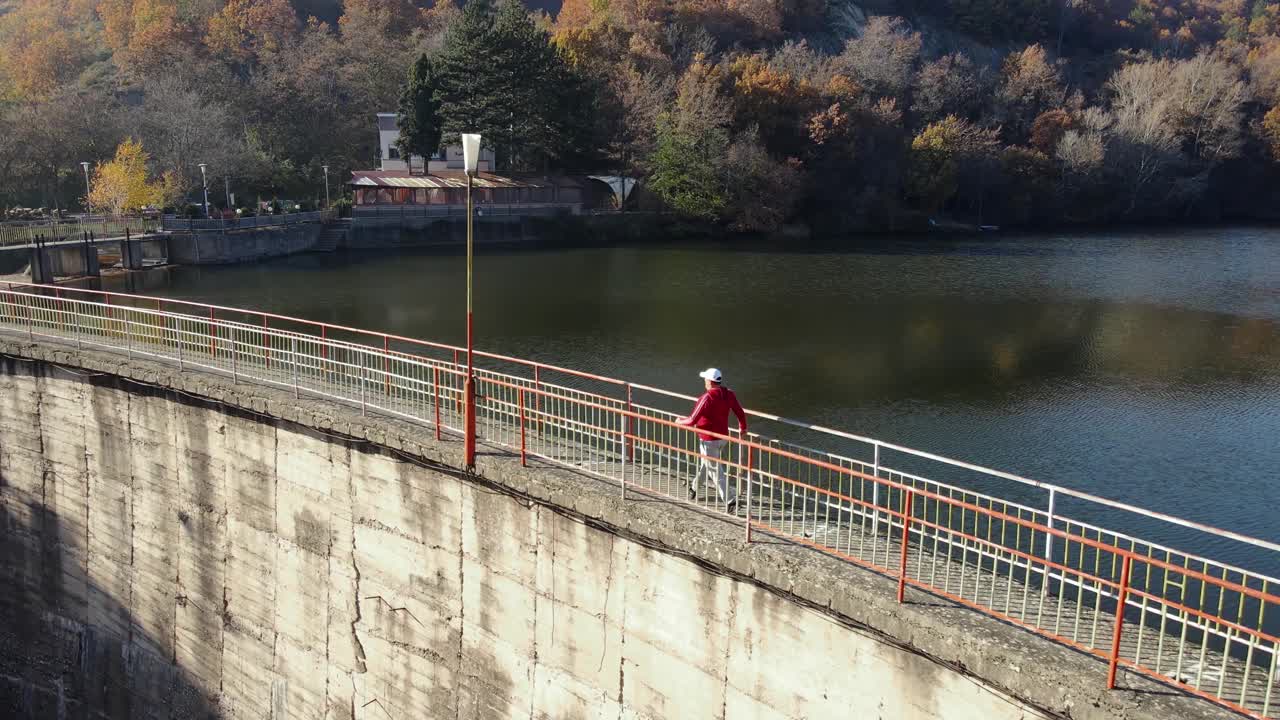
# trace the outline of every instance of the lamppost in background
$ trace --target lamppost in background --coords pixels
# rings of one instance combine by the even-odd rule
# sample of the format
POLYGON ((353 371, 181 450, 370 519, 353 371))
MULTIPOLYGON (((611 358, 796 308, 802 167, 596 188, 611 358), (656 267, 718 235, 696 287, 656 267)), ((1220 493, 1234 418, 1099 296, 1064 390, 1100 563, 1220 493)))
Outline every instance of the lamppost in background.
POLYGON ((89 197, 91 191, 89 175, 89 162, 80 162, 84 172, 86 187, 85 207, 87 213, 91 218, 92 212, 89 197))
POLYGON ((322 168, 324 173, 325 185, 325 208, 326 210, 330 209, 329 178, 328 173, 329 169, 329 165, 323 165, 322 168))
POLYGON ((207 163, 199 163, 199 168, 201 172, 204 201, 204 207, 206 219, 210 217, 209 209, 208 194, 206 171, 207 163))
POLYGON ((233 207, 234 203, 233 203, 229 188, 229 176, 224 175, 224 184, 225 200, 226 204, 225 207, 229 209, 233 207))
POLYGON ((473 349, 473 302, 472 298, 473 254, 473 216, 472 193, 473 178, 477 172, 481 139, 480 134, 461 134, 466 178, 466 309, 467 374, 464 389, 466 408, 464 452, 466 466, 473 469, 475 465, 476 443, 476 415, 473 349))

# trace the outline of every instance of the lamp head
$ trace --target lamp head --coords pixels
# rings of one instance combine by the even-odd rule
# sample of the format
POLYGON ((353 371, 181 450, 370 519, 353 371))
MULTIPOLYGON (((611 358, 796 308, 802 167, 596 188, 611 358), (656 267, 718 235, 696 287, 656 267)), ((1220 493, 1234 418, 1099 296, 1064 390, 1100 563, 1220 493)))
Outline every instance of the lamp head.
POLYGON ((462 134, 461 138, 463 146, 464 162, 465 171, 472 176, 477 172, 479 159, 481 140, 481 134, 462 134))

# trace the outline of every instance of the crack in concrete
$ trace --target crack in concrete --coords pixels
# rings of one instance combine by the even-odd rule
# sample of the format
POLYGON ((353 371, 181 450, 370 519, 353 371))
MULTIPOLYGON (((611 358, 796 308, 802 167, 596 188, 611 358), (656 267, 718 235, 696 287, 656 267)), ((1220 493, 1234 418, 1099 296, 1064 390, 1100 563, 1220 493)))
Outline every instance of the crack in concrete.
MULTIPOLYGON (((174 566, 175 591, 184 599, 182 603, 175 602, 172 626, 172 661, 176 666, 177 662, 179 611, 181 606, 185 604, 186 595, 183 591, 181 568, 182 555, 181 546, 183 535, 180 530, 176 533, 177 541, 173 556, 174 566)), ((178 488, 175 504, 181 505, 181 484, 183 463, 182 458, 177 456, 177 450, 179 446, 178 431, 179 422, 176 408, 180 406, 165 396, 165 403, 172 416, 169 426, 173 433, 171 446, 175 452, 173 474, 178 481, 176 484, 178 488)))
MULTIPOLYGON (((273 468, 269 482, 273 483, 272 494, 272 529, 271 534, 274 550, 272 554, 272 576, 276 577, 280 564, 278 559, 279 541, 278 511, 279 507, 279 473, 280 431, 278 424, 273 422, 270 426, 273 445, 272 458, 273 468)), ((279 679, 275 667, 278 657, 278 646, 279 632, 275 629, 276 619, 276 611, 279 606, 279 588, 278 581, 272 595, 273 599, 273 616, 271 622, 272 655, 273 699, 276 685, 279 679)))
MULTIPOLYGON (((537 574, 535 570, 535 581, 532 595, 534 604, 532 642, 532 661, 530 665, 529 674, 530 691, 529 696, 529 712, 528 717, 532 720, 536 717, 535 703, 537 694, 536 687, 539 651, 538 646, 538 627, 539 609, 542 594, 537 591, 537 574)), ((537 558, 541 555, 542 536, 541 527, 543 519, 543 515, 540 508, 531 507, 536 522, 535 537, 535 569, 537 565, 537 558)), ((552 599, 552 607, 554 607, 554 599, 552 599)), ((554 586, 551 593, 554 594, 554 586)))
POLYGON ((351 683, 352 691, 350 701, 350 708, 349 706, 351 720, 355 720, 356 716, 356 696, 357 692, 356 683, 353 673, 349 677, 351 683))
MULTIPOLYGON (((132 420, 133 393, 125 392, 126 402, 125 412, 126 426, 126 433, 124 441, 131 451, 125 453, 128 459, 129 515, 129 564, 130 572, 129 595, 127 606, 132 612, 133 606, 133 581, 135 577, 134 569, 136 564, 137 543, 136 538, 136 508, 134 504, 136 497, 136 480, 133 461, 132 442, 134 435, 132 420)), ((127 637, 128 647, 133 648, 135 622, 129 621, 128 626, 127 637)))
MULTIPOLYGON (((458 565, 459 593, 459 621, 458 640, 455 660, 458 674, 462 675, 463 634, 465 629, 465 573, 464 560, 466 552, 465 544, 466 512, 466 502, 463 495, 465 488, 459 496, 458 508, 459 512, 459 540, 458 565)), ((455 720, 460 720, 462 707, 460 693, 454 692, 454 714, 455 720)))
POLYGON ((362 526, 374 529, 402 539, 410 541, 417 545, 433 550, 450 552, 454 549, 440 545, 421 542, 421 537, 413 535, 397 528, 383 523, 375 519, 367 518, 361 518, 357 519, 353 519, 353 524, 362 526))
POLYGON ((605 588, 604 607, 598 616, 602 623, 601 629, 602 647, 600 659, 598 663, 597 672, 601 672, 607 651, 607 635, 609 600, 611 591, 615 549, 617 539, 616 535, 610 534, 609 564, 605 580, 606 584, 605 588))
MULTIPOLYGON (((90 461, 88 421, 90 401, 89 395, 92 391, 89 383, 85 382, 80 387, 90 389, 86 391, 82 389, 80 400, 81 412, 80 424, 84 463, 83 470, 84 494, 84 527, 83 576, 85 580, 85 592, 84 613, 85 625, 88 626, 91 617, 90 610, 89 578, 91 577, 90 560, 91 547, 90 528, 91 517, 90 478, 89 465, 90 461)), ((87 660, 81 667, 87 667, 87 660)), ((84 638, 82 633, 81 641, 83 644, 84 638)))
MULTIPOLYGON (((332 665, 330 659, 330 620, 328 616, 331 611, 332 603, 333 584, 330 577, 326 577, 325 588, 326 601, 325 608, 325 708, 326 716, 328 712, 330 693, 330 681, 332 665)), ((327 571, 332 562, 333 540, 333 532, 332 528, 333 518, 331 513, 329 521, 328 541, 325 554, 327 571)), ((333 450, 331 445, 330 450, 330 484, 334 478, 332 456, 333 450)), ((348 471, 347 476, 350 482, 350 475, 348 471)), ((332 485, 329 490, 332 492, 332 485)))
POLYGON ((551 550, 550 566, 551 582, 550 588, 551 612, 551 626, 550 633, 552 638, 555 639, 555 609, 556 603, 555 572, 556 550, 556 535, 555 533, 556 523, 552 521, 550 530, 551 550))
MULTIPOLYGON (((218 630, 220 634, 219 650, 225 655, 227 618, 229 601, 227 580, 231 541, 230 518, 229 514, 230 498, 229 477, 231 473, 229 460, 223 464, 222 473, 222 488, 221 497, 222 509, 220 523, 222 530, 222 571, 221 575, 223 588, 223 621, 218 630)), ((224 667, 219 673, 219 699, 226 698, 226 672, 224 667)), ((224 418, 219 434, 224 453, 227 449, 227 422, 224 418)))
MULTIPOLYGON (((622 600, 622 616, 620 620, 619 678, 618 700, 619 712, 618 719, 622 720, 625 714, 624 696, 625 690, 625 665, 626 659, 625 650, 627 606, 625 588, 622 600)), ((625 547, 624 568, 628 566, 631 549, 631 545, 629 544, 625 547)))
POLYGON ((359 636, 357 626, 362 621, 362 613, 360 601, 360 592, 361 574, 357 559, 356 536, 353 523, 351 535, 352 568, 354 572, 354 601, 355 617, 350 625, 351 635, 356 652, 357 672, 364 673, 368 670, 365 662, 366 656, 364 648, 359 636))
POLYGON ((738 601, 738 591, 732 583, 729 587, 729 603, 728 616, 723 626, 725 633, 724 642, 725 646, 722 667, 725 673, 723 688, 722 703, 720 718, 728 718, 727 711, 727 701, 731 674, 729 670, 730 655, 738 601))

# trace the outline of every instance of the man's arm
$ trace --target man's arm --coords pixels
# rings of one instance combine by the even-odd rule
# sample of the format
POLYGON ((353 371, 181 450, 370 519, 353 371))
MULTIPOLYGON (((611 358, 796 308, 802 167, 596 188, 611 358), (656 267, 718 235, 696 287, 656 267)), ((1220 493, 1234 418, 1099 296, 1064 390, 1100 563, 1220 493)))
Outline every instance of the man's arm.
POLYGON ((702 415, 709 400, 709 393, 704 393, 699 399, 689 416, 677 419, 676 423, 682 425, 693 425, 702 415))
POLYGON ((735 394, 731 394, 731 408, 738 420, 739 428, 741 435, 745 437, 748 432, 748 428, 747 417, 745 411, 737 399, 735 394))

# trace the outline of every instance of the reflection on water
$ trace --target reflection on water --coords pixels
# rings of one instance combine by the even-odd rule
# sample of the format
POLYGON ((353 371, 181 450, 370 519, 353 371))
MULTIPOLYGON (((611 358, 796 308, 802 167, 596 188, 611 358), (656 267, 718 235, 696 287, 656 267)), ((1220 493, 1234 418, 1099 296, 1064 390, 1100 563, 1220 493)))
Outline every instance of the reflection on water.
MULTIPOLYGON (((957 241, 883 240, 851 250, 697 246, 590 249, 483 249, 476 258, 477 346, 694 393, 701 367, 719 365, 747 404, 1054 482, 1272 539, 1280 538, 1271 510, 1279 505, 1280 429, 1280 234, 1260 229, 1078 237, 1018 237, 957 241)), ((463 342, 464 266, 460 252, 390 252, 302 256, 249 266, 175 269, 130 277, 137 290, 241 306, 454 343, 463 342)))

